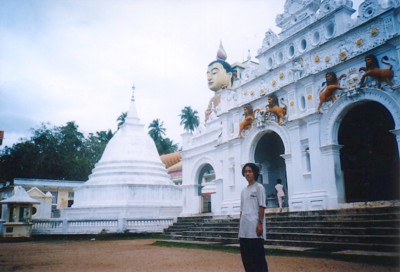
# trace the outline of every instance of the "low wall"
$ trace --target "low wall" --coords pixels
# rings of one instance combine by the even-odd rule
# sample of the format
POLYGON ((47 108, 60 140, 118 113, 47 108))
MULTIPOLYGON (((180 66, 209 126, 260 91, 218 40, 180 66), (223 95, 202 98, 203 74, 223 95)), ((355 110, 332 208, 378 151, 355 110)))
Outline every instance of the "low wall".
POLYGON ((167 228, 175 222, 175 218, 153 219, 127 219, 123 218, 115 219, 97 219, 89 220, 91 219, 79 220, 75 219, 71 220, 58 218, 59 219, 52 219, 32 220, 33 225, 32 232, 33 235, 65 234, 89 234, 112 233, 141 233, 145 232, 158 233, 162 233, 167 228))

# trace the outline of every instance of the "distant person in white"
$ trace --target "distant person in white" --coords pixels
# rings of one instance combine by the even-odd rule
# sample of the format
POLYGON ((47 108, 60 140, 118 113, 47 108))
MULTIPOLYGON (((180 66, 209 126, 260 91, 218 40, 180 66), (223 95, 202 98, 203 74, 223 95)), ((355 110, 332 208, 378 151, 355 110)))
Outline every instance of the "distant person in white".
POLYGON ((280 210, 278 211, 282 212, 282 209, 285 195, 284 188, 282 184, 282 180, 281 179, 277 179, 277 183, 275 187, 277 194, 277 198, 280 210))
POLYGON ((240 216, 239 237, 241 256, 243 265, 246 272, 268 272, 268 266, 265 256, 264 241, 266 238, 265 211, 266 205, 265 191, 263 185, 256 182, 259 175, 259 169, 257 165, 253 163, 246 163, 242 169, 242 175, 246 178, 248 185, 241 191, 241 207, 240 216))

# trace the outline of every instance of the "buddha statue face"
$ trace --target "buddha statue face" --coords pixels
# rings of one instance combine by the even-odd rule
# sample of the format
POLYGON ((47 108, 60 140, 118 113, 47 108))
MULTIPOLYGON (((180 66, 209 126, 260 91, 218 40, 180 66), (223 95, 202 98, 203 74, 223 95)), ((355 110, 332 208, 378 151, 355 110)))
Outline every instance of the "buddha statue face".
POLYGON ((221 89, 231 88, 232 84, 232 72, 228 72, 226 68, 224 66, 220 61, 214 61, 208 66, 207 73, 208 86, 210 90, 215 91, 217 91, 221 89))

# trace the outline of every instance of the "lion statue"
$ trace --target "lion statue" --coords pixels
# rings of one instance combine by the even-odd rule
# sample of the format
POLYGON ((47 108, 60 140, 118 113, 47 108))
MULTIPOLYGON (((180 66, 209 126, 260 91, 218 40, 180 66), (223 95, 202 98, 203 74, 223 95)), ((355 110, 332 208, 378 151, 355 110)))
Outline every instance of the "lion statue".
POLYGON ((269 95, 268 98, 268 102, 266 112, 266 114, 274 114, 276 117, 276 122, 278 125, 282 125, 285 121, 285 116, 287 113, 287 107, 285 103, 283 103, 283 97, 281 100, 281 104, 284 106, 280 108, 277 97, 274 95, 269 95))
POLYGON ((238 133, 239 138, 242 138, 243 136, 243 131, 246 130, 250 130, 252 127, 252 123, 254 119, 254 114, 253 107, 249 104, 245 104, 243 107, 243 111, 244 119, 241 123, 240 121, 239 131, 239 135, 238 133))
POLYGON ((322 89, 319 94, 319 97, 320 101, 317 110, 318 113, 321 113, 321 108, 323 103, 330 101, 335 102, 336 98, 335 94, 337 90, 344 90, 344 88, 340 87, 339 82, 341 78, 345 76, 345 75, 340 76, 339 80, 334 72, 327 72, 325 76, 326 81, 322 84, 322 88, 326 85, 325 89, 322 89))
POLYGON ((362 76, 360 82, 360 86, 363 86, 366 77, 370 77, 376 80, 378 82, 377 83, 376 87, 382 90, 383 90, 381 83, 384 82, 388 84, 391 88, 394 85, 391 80, 393 79, 394 73, 392 69, 392 65, 388 62, 388 57, 386 56, 382 57, 381 62, 387 65, 389 65, 389 69, 380 69, 379 67, 379 63, 375 55, 371 54, 367 54, 369 55, 366 55, 365 60, 366 65, 365 67, 361 67, 360 66, 359 71, 365 71, 365 72, 362 76))

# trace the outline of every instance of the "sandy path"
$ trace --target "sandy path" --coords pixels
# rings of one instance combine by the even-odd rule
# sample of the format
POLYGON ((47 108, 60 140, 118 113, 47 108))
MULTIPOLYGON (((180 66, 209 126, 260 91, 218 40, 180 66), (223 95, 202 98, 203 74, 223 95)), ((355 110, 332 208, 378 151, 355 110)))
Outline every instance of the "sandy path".
MULTIPOLYGON (((170 271, 176 272, 207 271, 235 272, 243 271, 241 262, 240 254, 206 250, 162 247, 150 245, 156 240, 148 239, 131 240, 60 241, 40 241, 9 243, 0 243, 0 271, 66 271, 70 272, 79 271, 170 271)), ((354 272, 360 271, 367 272, 383 271, 388 272, 397 272, 398 268, 377 266, 316 258, 285 257, 275 256, 267 256, 270 272, 345 272, 349 271, 354 272)))

